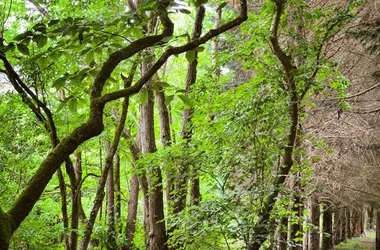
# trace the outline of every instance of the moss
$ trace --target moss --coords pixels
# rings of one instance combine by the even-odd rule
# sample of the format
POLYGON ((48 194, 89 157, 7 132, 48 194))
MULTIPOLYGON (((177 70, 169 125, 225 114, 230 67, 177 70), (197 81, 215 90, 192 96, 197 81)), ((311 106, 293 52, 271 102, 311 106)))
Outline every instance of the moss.
POLYGON ((12 221, 9 215, 6 213, 0 208, 0 250, 7 250, 9 246, 9 241, 12 235, 12 221))

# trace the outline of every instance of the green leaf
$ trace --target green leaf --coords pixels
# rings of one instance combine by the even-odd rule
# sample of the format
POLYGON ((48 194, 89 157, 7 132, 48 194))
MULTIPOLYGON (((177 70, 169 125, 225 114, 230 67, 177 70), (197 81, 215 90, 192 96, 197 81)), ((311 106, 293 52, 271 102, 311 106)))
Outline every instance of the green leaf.
POLYGON ((41 37, 37 42, 38 49, 39 48, 41 48, 46 45, 48 39, 47 36, 41 36, 41 37))
POLYGON ((51 20, 48 24, 49 28, 50 27, 60 22, 60 20, 56 19, 55 20, 51 20))
POLYGON ((13 43, 9 43, 5 48, 5 52, 10 51, 14 52, 15 48, 15 45, 13 43))
POLYGON ((16 41, 20 41, 24 39, 29 36, 31 36, 34 34, 30 31, 26 31, 28 32, 25 32, 16 36, 14 39, 16 41))
POLYGON ((63 88, 64 84, 65 86, 66 81, 66 77, 61 77, 56 80, 54 82, 52 86, 53 87, 57 89, 55 90, 58 90, 62 88, 63 88))
POLYGON ((187 9, 182 8, 178 10, 181 11, 179 12, 186 14, 192 14, 190 13, 192 12, 187 9))
POLYGON ((195 50, 198 52, 202 52, 206 49, 204 47, 200 46, 201 47, 197 47, 195 50))
POLYGON ((68 102, 72 97, 72 96, 69 97, 64 99, 57 108, 57 112, 59 112, 66 106, 68 102))
POLYGON ((73 113, 76 113, 77 111, 78 104, 78 100, 75 98, 71 98, 68 103, 69 110, 73 113))
POLYGON ((138 39, 142 38, 143 36, 142 30, 138 27, 134 27, 130 29, 132 30, 131 31, 134 36, 138 39))
POLYGON ((33 30, 38 31, 42 33, 46 33, 46 25, 43 23, 39 23, 32 27, 33 30))
POLYGON ((44 69, 49 63, 49 61, 47 57, 45 56, 41 56, 37 61, 37 63, 41 69, 44 69))
POLYGON ((158 81, 160 82, 156 82, 156 84, 164 88, 172 87, 172 85, 171 85, 166 82, 162 82, 158 81))
POLYGON ((168 95, 167 97, 166 95, 165 101, 165 105, 168 106, 169 106, 172 101, 173 101, 174 97, 174 95, 168 95))
POLYGON ((94 62, 94 52, 95 51, 91 50, 87 53, 86 58, 85 60, 88 65, 90 65, 93 60, 94 62))
POLYGON ((17 44, 17 48, 21 53, 25 55, 29 55, 30 54, 29 51, 28 47, 24 44, 20 43, 21 44, 17 44))
POLYGON ((141 105, 145 105, 147 103, 149 95, 148 96, 148 92, 149 91, 145 90, 141 92, 140 95, 140 103, 141 105))
POLYGON ((184 95, 178 95, 178 97, 182 100, 185 105, 185 106, 192 107, 193 105, 191 100, 188 96, 184 95))
POLYGON ((192 63, 195 59, 196 54, 194 50, 189 50, 191 51, 187 51, 185 55, 187 60, 188 60, 189 63, 192 63))
POLYGON ((227 2, 225 2, 221 3, 217 8, 217 11, 219 11, 224 8, 227 4, 227 2))

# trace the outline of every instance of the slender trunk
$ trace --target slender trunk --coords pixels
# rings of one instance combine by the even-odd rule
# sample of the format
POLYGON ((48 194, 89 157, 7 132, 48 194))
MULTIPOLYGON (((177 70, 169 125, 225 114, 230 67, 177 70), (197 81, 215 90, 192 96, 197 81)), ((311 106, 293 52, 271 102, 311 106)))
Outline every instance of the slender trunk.
POLYGON ((346 234, 346 225, 347 221, 346 214, 346 208, 342 208, 340 211, 341 214, 340 215, 341 220, 340 221, 341 223, 340 228, 341 230, 340 235, 341 233, 340 237, 340 241, 342 242, 346 242, 347 239, 346 234))
POLYGON ((308 246, 308 250, 318 250, 319 248, 319 239, 320 241, 319 232, 319 220, 320 214, 318 201, 316 197, 312 196, 308 198, 309 216, 310 223, 313 227, 309 232, 308 246))
MULTIPOLYGON (((159 166, 151 166, 147 171, 147 182, 149 190, 148 195, 148 204, 145 203, 144 210, 148 209, 145 214, 148 214, 149 218, 149 231, 146 232, 148 238, 147 243, 147 249, 152 250, 167 250, 167 239, 165 222, 164 217, 163 194, 161 170, 159 166)), ((154 130, 154 109, 153 94, 151 90, 146 90, 148 93, 148 99, 145 105, 140 105, 140 129, 139 133, 141 146, 141 152, 144 154, 156 152, 156 148, 154 130)), ((149 69, 150 63, 145 62, 141 66, 142 75, 149 69)))
POLYGON ((287 249, 288 233, 288 218, 289 217, 285 216, 281 218, 279 225, 279 240, 278 238, 279 246, 279 250, 285 250, 287 249))
POLYGON ((376 250, 380 250, 380 211, 378 211, 380 210, 376 211, 376 250))
MULTIPOLYGON (((115 219, 115 202, 114 181, 114 173, 113 169, 114 164, 112 164, 113 166, 111 166, 108 172, 107 181, 106 180, 107 190, 107 227, 108 225, 107 232, 107 249, 116 249, 117 247, 116 240, 117 234, 116 236, 115 219)), ((108 150, 107 154, 111 154, 110 149, 110 145, 108 141, 106 143, 107 152, 108 150)), ((112 159, 114 160, 116 154, 115 154, 112 159)))
POLYGON ((70 250, 70 241, 68 235, 68 226, 69 228, 68 222, 67 203, 66 188, 66 184, 60 167, 57 170, 57 175, 59 180, 59 184, 61 199, 61 205, 62 217, 64 229, 64 238, 65 248, 66 250, 70 250))
MULTIPOLYGON (((130 195, 128 203, 128 210, 126 228, 125 232, 126 236, 126 240, 121 250, 129 250, 133 249, 133 241, 136 228, 136 223, 138 207, 139 183, 139 177, 141 180, 141 182, 144 182, 142 190, 143 195, 144 199, 144 205, 149 203, 147 194, 148 190, 146 178, 144 174, 138 175, 134 173, 130 180, 130 184, 129 195, 130 195)), ((139 158, 140 148, 137 143, 139 140, 138 138, 135 142, 130 144, 129 146, 132 157, 135 163, 139 158)), ((131 136, 129 130, 126 129, 122 134, 123 138, 130 140, 131 136)), ((148 219, 147 221, 145 211, 148 211, 148 206, 144 208, 144 229, 147 229, 148 219)), ((134 164, 131 165, 134 167, 134 164)))
POLYGON ((373 206, 369 206, 368 211, 367 209, 368 213, 368 220, 367 229, 371 230, 374 229, 374 220, 375 222, 374 211, 373 206))
MULTIPOLYGON (((303 207, 303 203, 301 200, 301 187, 298 181, 298 174, 295 176, 293 176, 294 184, 293 193, 294 203, 292 207, 293 213, 293 221, 291 222, 290 229, 290 236, 289 240, 292 244, 291 249, 298 250, 302 250, 302 242, 303 238, 302 231, 302 225, 303 207)), ((296 160, 299 161, 299 159, 296 160)))
POLYGON ((283 154, 283 158, 281 166, 273 183, 273 190, 266 198, 263 207, 259 213, 258 218, 254 227, 254 233, 251 238, 251 242, 247 246, 248 250, 259 250, 262 244, 266 241, 270 228, 270 216, 276 201, 278 195, 293 165, 294 160, 293 157, 293 153, 297 136, 299 124, 299 105, 300 101, 298 95, 296 83, 294 77, 294 72, 295 68, 292 57, 286 54, 282 49, 279 43, 278 36, 278 29, 280 21, 284 8, 284 1, 276 1, 276 10, 272 21, 270 33, 270 39, 273 52, 281 63, 284 70, 284 79, 287 85, 287 93, 289 96, 289 102, 288 106, 290 123, 289 126, 289 133, 287 137, 287 144, 285 147, 283 154))
MULTIPOLYGON (((180 166, 178 172, 177 184, 176 191, 177 195, 175 207, 175 213, 182 211, 185 207, 186 203, 187 185, 187 181, 189 177, 189 166, 180 166)), ((198 174, 198 170, 197 166, 193 166, 192 172, 190 176, 190 205, 198 205, 201 199, 200 188, 200 183, 198 174)), ((187 72, 185 88, 185 94, 189 95, 192 85, 196 82, 197 76, 198 52, 194 51, 195 55, 194 60, 188 64, 188 68, 187 72)), ((183 116, 182 129, 181 134, 184 140, 190 141, 192 136, 192 125, 191 118, 193 111, 192 107, 184 110, 183 116)), ((202 27, 205 14, 205 7, 202 5, 197 8, 197 10, 192 37, 193 40, 199 38, 202 32, 202 27)))
POLYGON ((340 208, 336 208, 334 212, 333 213, 333 222, 334 220, 333 229, 333 243, 334 245, 338 245, 341 241, 340 239, 340 235, 341 227, 340 229, 341 221, 340 223, 341 218, 340 217, 340 208))
POLYGON ((361 235, 362 231, 362 216, 360 211, 356 209, 354 209, 353 212, 353 229, 352 236, 355 237, 359 237, 361 235))
POLYGON ((121 207, 121 198, 120 179, 120 159, 119 154, 116 154, 114 158, 114 182, 115 204, 115 223, 116 225, 120 225, 121 207))
POLYGON ((133 249, 133 240, 135 232, 136 224, 136 220, 138 208, 138 204, 139 182, 138 177, 135 173, 131 178, 130 183, 129 196, 128 207, 128 211, 126 229, 126 242, 122 249, 125 250, 129 250, 133 249))
POLYGON ((328 250, 332 249, 333 245, 333 228, 332 211, 331 207, 328 205, 323 205, 323 221, 322 225, 323 229, 322 234, 322 250, 328 250))
MULTIPOLYGON (((171 144, 170 121, 169 111, 168 107, 165 102, 166 100, 164 89, 160 86, 156 93, 157 104, 159 116, 160 132, 160 137, 163 148, 171 144)), ((165 172, 166 176, 166 197, 168 204, 168 210, 171 211, 171 207, 173 200, 172 196, 174 189, 175 178, 175 174, 173 174, 174 170, 169 170, 165 172)))
MULTIPOLYGON (((109 170, 113 167, 113 159, 116 153, 119 143, 121 135, 124 129, 126 119, 129 105, 129 97, 123 100, 122 109, 119 122, 115 131, 113 140, 109 151, 106 156, 105 163, 101 177, 98 183, 95 199, 90 215, 89 219, 87 221, 82 242, 81 243, 81 250, 86 250, 90 241, 91 236, 94 224, 98 213, 102 205, 103 199, 105 195, 104 189, 106 182, 109 170)), ((135 70, 133 67, 124 87, 130 87, 131 83, 135 70)))
POLYGON ((346 227, 347 238, 350 239, 352 236, 351 218, 351 209, 349 206, 346 210, 346 216, 347 220, 346 227))

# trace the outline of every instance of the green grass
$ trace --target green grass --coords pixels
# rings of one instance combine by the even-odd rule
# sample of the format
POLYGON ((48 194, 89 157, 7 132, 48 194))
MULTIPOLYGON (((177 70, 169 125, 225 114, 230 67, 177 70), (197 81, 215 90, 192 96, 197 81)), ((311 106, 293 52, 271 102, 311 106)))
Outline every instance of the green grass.
POLYGON ((369 232, 363 237, 353 238, 344 243, 342 243, 335 247, 334 249, 339 250, 374 250, 375 245, 375 239, 376 237, 375 232, 369 232))

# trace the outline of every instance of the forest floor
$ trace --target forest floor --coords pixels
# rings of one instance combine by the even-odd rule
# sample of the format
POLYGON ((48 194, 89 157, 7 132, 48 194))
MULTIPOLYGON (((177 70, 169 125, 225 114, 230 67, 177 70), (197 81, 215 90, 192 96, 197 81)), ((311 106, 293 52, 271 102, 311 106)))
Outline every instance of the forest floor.
POLYGON ((365 236, 361 237, 353 238, 349 240, 346 242, 342 243, 334 248, 336 250, 374 250, 375 248, 375 239, 376 237, 375 232, 367 232, 365 236))

